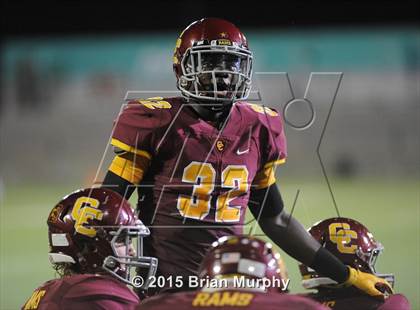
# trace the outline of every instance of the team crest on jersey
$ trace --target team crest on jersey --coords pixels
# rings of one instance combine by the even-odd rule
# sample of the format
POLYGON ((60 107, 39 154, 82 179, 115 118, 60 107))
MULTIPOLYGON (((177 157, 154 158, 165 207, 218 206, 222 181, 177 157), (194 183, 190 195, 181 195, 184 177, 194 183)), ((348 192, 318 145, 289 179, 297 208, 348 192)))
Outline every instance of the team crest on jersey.
POLYGON ((218 140, 216 144, 217 149, 221 152, 222 151, 224 150, 225 145, 223 141, 222 140, 218 140))

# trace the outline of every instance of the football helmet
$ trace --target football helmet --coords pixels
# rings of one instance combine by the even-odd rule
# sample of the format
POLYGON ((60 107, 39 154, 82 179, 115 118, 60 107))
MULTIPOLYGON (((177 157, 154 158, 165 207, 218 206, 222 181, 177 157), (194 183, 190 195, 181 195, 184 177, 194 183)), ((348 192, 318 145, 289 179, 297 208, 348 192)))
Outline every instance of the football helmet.
POLYGON ((270 286, 266 287, 253 287, 253 289, 264 291, 286 291, 288 288, 283 286, 284 282, 280 280, 286 281, 288 277, 287 271, 285 265, 278 252, 273 249, 271 243, 263 241, 257 238, 249 236, 226 236, 220 238, 212 244, 212 246, 204 258, 200 267, 198 273, 201 278, 217 279, 241 277, 242 276, 249 279, 260 279, 267 278, 271 280, 272 278, 279 279, 281 284, 279 287, 270 286))
POLYGON ((135 215, 129 203, 117 193, 105 188, 88 188, 73 192, 62 199, 51 211, 47 221, 50 250, 49 257, 52 264, 63 263, 71 264, 71 269, 79 273, 102 273, 107 272, 125 283, 132 285, 130 281, 130 274, 133 268, 145 268, 148 272, 142 288, 146 289, 149 284, 150 277, 155 275, 157 267, 157 258, 143 256, 143 239, 150 234, 149 230, 135 215), (136 240, 135 247, 131 242, 136 240))
POLYGON ((207 104, 213 110, 222 109, 223 105, 230 104, 236 100, 242 100, 247 98, 251 87, 252 65, 252 54, 248 47, 247 40, 241 31, 233 24, 222 19, 214 18, 204 18, 190 24, 180 35, 176 42, 173 59, 173 67, 177 80, 177 87, 182 93, 184 97, 220 103, 216 105, 207 104))
MULTIPOLYGON (((371 232, 362 224, 355 220, 348 218, 337 217, 321 221, 313 225, 308 231, 320 244, 347 265, 363 272, 369 273, 386 280, 393 286, 395 281, 393 274, 380 274, 376 272, 375 265, 378 257, 384 248, 381 243, 375 240, 371 232)), ((318 274, 316 271, 305 265, 301 264, 299 266, 300 272, 303 278, 302 283, 303 287, 309 289, 313 288, 326 287, 332 288, 337 282, 331 279, 318 274)))

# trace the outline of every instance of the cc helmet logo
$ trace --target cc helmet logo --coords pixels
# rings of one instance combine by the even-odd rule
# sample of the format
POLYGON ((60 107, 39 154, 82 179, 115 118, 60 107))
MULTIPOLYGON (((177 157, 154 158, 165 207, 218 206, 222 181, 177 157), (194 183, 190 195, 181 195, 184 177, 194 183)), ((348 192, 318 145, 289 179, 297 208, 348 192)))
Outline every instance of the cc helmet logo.
POLYGON ((103 216, 103 212, 98 209, 100 202, 96 199, 88 197, 79 197, 76 201, 73 208, 71 215, 75 222, 75 230, 79 233, 91 237, 96 237, 96 232, 95 228, 85 226, 90 219, 102 220, 103 216))
POLYGON ((357 245, 350 245, 351 239, 357 239, 357 232, 350 229, 350 225, 347 223, 333 223, 329 225, 329 237, 332 242, 336 244, 339 252, 346 254, 354 254, 357 249, 357 245))

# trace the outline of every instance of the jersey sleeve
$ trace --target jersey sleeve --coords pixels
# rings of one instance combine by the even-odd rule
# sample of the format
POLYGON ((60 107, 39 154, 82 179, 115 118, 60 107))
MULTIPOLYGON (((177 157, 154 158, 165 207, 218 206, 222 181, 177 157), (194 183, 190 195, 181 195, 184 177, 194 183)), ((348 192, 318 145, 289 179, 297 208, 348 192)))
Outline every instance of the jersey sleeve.
POLYGON ((259 142, 261 154, 260 168, 254 178, 253 185, 253 189, 261 189, 266 188, 275 183, 275 170, 278 165, 285 163, 287 155, 287 147, 282 118, 280 114, 274 109, 263 107, 263 112, 260 112, 259 119, 261 126, 259 142))
POLYGON ((139 184, 143 177, 153 156, 159 142, 159 138, 162 134, 162 129, 170 120, 170 113, 167 111, 171 106, 169 102, 162 100, 158 100, 162 98, 151 100, 136 100, 132 101, 127 104, 114 122, 114 128, 111 141, 116 155, 109 168, 109 171, 129 182, 133 184, 139 184))
MULTIPOLYGON (((124 108, 117 118, 114 123, 114 128, 112 136, 111 143, 117 150, 117 154, 121 154, 121 152, 129 152, 146 158, 150 160, 154 153, 158 139, 159 134, 164 126, 168 124, 170 120, 170 114, 167 110, 171 107, 153 105, 148 103, 155 103, 155 101, 145 100, 135 100, 129 102, 124 108)), ((163 100, 157 102, 164 102, 169 103, 163 100)))

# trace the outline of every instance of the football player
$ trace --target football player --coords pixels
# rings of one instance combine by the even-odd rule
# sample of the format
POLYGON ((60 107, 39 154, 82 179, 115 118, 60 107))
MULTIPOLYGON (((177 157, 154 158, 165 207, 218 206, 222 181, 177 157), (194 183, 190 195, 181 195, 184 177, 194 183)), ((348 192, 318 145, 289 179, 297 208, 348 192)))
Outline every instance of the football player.
MULTIPOLYGON (((376 272, 375 267, 376 260, 384 248, 373 236, 365 226, 355 220, 347 218, 330 218, 314 225, 309 229, 309 233, 328 250, 347 265, 353 267, 356 273, 365 272, 387 280, 393 287, 394 281, 394 275, 390 274, 380 274, 376 272)), ((310 297, 333 309, 341 310, 352 309, 365 309, 392 310, 390 309, 407 310, 411 308, 408 301, 402 294, 393 294, 388 288, 378 285, 378 288, 384 292, 388 297, 384 300, 368 296, 355 287, 346 285, 337 285, 337 282, 325 276, 321 275, 313 269, 301 264, 299 267, 303 278, 302 285, 307 289, 317 289, 316 293, 306 294, 310 297)))
POLYGON ((286 291, 288 282, 287 273, 278 253, 272 249, 271 244, 256 238, 244 236, 221 237, 213 246, 205 257, 199 271, 200 278, 206 281, 202 288, 194 292, 180 292, 172 294, 166 293, 150 298, 139 304, 138 309, 143 310, 152 309, 156 310, 173 309, 185 310, 198 308, 203 309, 273 309, 282 310, 292 309, 296 310, 313 309, 328 309, 313 300, 300 296, 296 296, 281 292, 286 291), (264 284, 264 279, 270 281, 264 284))
POLYGON ((351 283, 372 295, 383 294, 374 287, 375 282, 386 282, 370 274, 362 273, 355 274, 355 270, 347 267, 309 235, 302 225, 285 211, 280 193, 275 183, 275 168, 286 160, 286 143, 281 117, 278 112, 265 106, 245 102, 250 91, 253 59, 247 40, 241 31, 231 23, 217 18, 204 18, 193 23, 182 32, 176 43, 173 59, 173 67, 182 97, 140 99, 130 101, 119 115, 114 125, 111 143, 115 149, 116 154, 103 181, 103 186, 113 189, 128 198, 137 186, 139 197, 139 218, 153 231, 145 247, 146 254, 159 258, 158 274, 166 278, 172 275, 188 276, 195 275, 208 247, 221 236, 241 234, 247 206, 248 206, 266 235, 291 256, 339 282, 351 283))
MULTIPOLYGON (((74 192, 62 199, 51 211, 47 221, 50 250, 49 258, 54 268, 61 277, 47 282, 38 287, 22 307, 24 310, 36 309, 134 309, 140 300, 126 284, 131 284, 130 277, 130 271, 134 268, 142 268, 148 271, 149 276, 153 276, 156 270, 157 259, 143 256, 142 251, 143 238, 149 235, 149 230, 136 217, 129 203, 119 194, 107 189, 95 189, 91 188, 74 192), (132 241, 136 242, 134 247, 132 241)), ((147 287, 146 281, 142 286, 147 287)))

